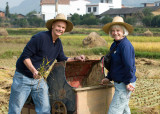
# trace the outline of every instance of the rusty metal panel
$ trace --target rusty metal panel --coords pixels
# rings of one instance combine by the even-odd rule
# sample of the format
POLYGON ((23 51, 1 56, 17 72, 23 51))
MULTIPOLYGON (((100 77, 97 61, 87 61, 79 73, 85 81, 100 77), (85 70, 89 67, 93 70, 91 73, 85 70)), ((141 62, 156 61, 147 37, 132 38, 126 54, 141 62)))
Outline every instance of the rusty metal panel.
POLYGON ((66 80, 65 71, 65 62, 61 62, 59 63, 55 63, 50 73, 47 78, 47 81, 49 88, 50 103, 52 106, 55 102, 59 101, 64 103, 66 107, 68 112, 74 112, 76 109, 76 98, 74 90, 73 92, 73 87, 68 84, 66 80))
POLYGON ((97 85, 99 84, 102 78, 104 78, 104 74, 101 72, 100 61, 101 60, 88 60, 84 62, 79 61, 69 62, 66 63, 65 72, 66 77, 67 81, 72 87, 76 87, 76 88, 80 87, 91 86, 91 84, 87 83, 87 79, 88 81, 91 76, 93 78, 92 82, 95 81, 93 82, 97 82, 93 84, 97 85), (93 72, 96 71, 94 75, 90 76, 91 72, 93 72), (94 68, 95 67, 97 68, 94 68))

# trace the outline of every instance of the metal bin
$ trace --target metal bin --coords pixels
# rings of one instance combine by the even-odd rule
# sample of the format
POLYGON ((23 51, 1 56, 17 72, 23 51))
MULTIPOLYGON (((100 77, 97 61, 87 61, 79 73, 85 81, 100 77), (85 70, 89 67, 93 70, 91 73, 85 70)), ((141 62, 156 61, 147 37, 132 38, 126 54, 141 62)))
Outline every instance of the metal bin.
MULTIPOLYGON (((104 77, 104 74, 102 73, 102 69, 100 65, 100 60, 88 60, 84 62, 79 61, 63 62, 59 62, 55 63, 47 78, 47 82, 49 87, 49 94, 51 107, 51 113, 54 114, 107 114, 108 108, 113 96, 113 90, 114 92, 113 84, 111 83, 106 86, 100 85, 99 85, 101 81, 104 77)), ((22 114, 36 114, 34 109, 34 105, 29 104, 29 105, 25 104, 22 111, 22 114)))

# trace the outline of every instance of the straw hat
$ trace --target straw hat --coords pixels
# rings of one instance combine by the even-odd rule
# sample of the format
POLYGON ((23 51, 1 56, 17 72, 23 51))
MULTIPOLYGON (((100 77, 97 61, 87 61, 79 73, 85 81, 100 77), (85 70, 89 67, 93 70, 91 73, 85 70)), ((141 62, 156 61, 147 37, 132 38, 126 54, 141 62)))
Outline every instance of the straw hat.
POLYGON ((46 22, 46 28, 49 30, 53 29, 52 28, 52 24, 56 21, 65 21, 67 24, 65 32, 69 32, 73 29, 73 25, 72 22, 68 21, 65 16, 64 14, 60 13, 59 15, 58 13, 54 19, 51 19, 46 22))
POLYGON ((112 22, 104 25, 102 29, 104 29, 102 30, 108 34, 109 34, 109 29, 110 31, 111 26, 116 25, 121 25, 125 27, 128 31, 130 33, 132 33, 133 29, 133 27, 129 24, 124 22, 123 18, 119 16, 115 16, 117 17, 114 17, 112 22))

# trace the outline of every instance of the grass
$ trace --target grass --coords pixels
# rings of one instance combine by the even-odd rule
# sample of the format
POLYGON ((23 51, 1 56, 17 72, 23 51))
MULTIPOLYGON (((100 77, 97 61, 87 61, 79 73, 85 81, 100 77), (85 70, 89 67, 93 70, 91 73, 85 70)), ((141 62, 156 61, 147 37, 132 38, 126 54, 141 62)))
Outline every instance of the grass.
POLYGON ((145 58, 156 59, 160 59, 160 53, 154 52, 148 52, 136 51, 135 54, 135 56, 141 58, 145 58))
POLYGON ((21 53, 25 45, 26 44, 14 43, 10 43, 12 42, 8 43, 2 42, 3 43, 0 42, 1 47, 0 50, 0 57, 1 59, 10 58, 14 58, 12 57, 17 56, 18 57, 21 53))
POLYGON ((9 34, 16 35, 33 35, 41 31, 46 30, 48 29, 44 28, 8 28, 5 30, 7 30, 9 34))
POLYGON ((19 51, 14 51, 8 50, 10 51, 7 51, 1 54, 0 57, 1 59, 5 58, 5 59, 14 57, 15 55, 17 57, 18 56, 23 52, 19 51))

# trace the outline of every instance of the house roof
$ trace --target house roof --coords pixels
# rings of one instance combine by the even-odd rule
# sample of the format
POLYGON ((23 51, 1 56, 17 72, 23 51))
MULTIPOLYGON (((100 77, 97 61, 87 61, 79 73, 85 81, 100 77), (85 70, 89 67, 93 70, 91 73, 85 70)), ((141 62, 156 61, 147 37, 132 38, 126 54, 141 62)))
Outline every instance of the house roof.
POLYGON ((17 14, 17 15, 25 17, 25 15, 21 14, 17 14))
POLYGON ((160 1, 156 1, 155 3, 159 3, 160 1))
POLYGON ((90 6, 98 6, 98 4, 88 4, 90 5, 85 5, 89 7, 90 6))
POLYGON ((128 8, 121 8, 115 9, 111 9, 107 11, 106 11, 99 16, 110 15, 120 15, 129 14, 133 14, 138 12, 142 12, 144 10, 142 9, 148 8, 152 10, 150 11, 156 11, 154 10, 160 9, 160 6, 156 6, 152 7, 142 7, 128 8))
MULTIPOLYGON (((80 1, 78 0, 69 0, 72 1, 80 1)), ((88 1, 89 3, 89 0, 82 0, 84 1, 88 1)))
MULTIPOLYGON (((41 5, 48 4, 55 4, 55 0, 41 0, 40 4, 41 2, 41 5)), ((58 0, 58 4, 70 4, 70 0, 58 0)))
POLYGON ((145 2, 140 4, 154 4, 156 2, 152 3, 154 2, 145 2))
POLYGON ((1 11, 0 12, 4 13, 5 12, 1 11))

